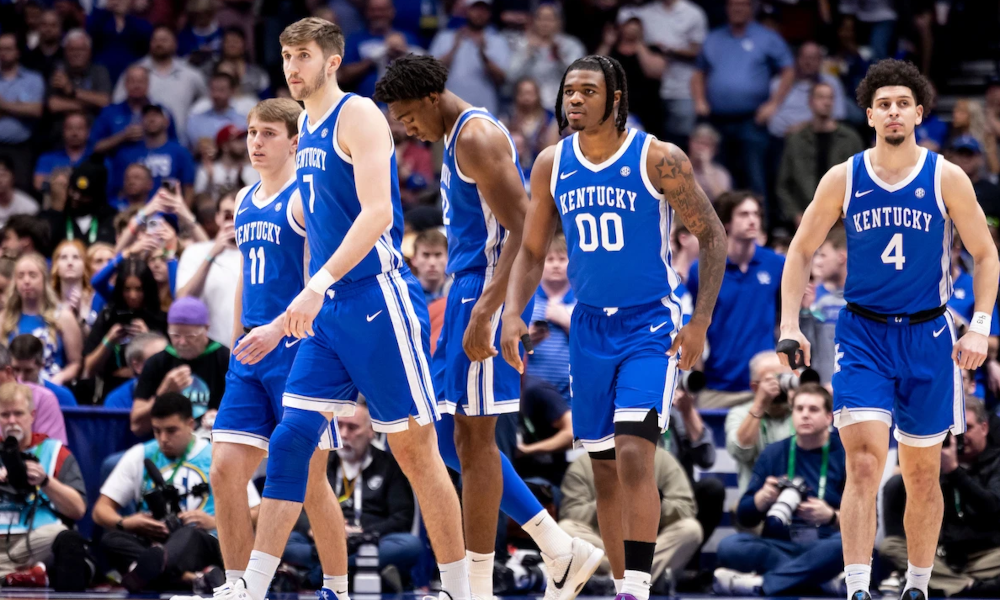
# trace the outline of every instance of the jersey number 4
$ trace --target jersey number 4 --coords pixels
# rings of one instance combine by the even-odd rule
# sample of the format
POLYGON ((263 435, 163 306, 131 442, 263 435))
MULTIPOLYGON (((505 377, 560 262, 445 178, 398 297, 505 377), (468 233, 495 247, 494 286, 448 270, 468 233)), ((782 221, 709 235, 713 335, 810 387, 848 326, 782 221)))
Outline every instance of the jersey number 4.
POLYGON ((586 252, 594 252, 599 245, 607 251, 619 251, 624 247, 622 218, 616 213, 608 212, 601 215, 599 219, 595 219, 594 215, 587 213, 581 213, 576 216, 576 224, 578 229, 580 249, 586 252))
POLYGON ((897 271, 902 270, 906 260, 903 254, 903 237, 901 233, 895 233, 881 255, 881 259, 884 264, 894 264, 897 271))

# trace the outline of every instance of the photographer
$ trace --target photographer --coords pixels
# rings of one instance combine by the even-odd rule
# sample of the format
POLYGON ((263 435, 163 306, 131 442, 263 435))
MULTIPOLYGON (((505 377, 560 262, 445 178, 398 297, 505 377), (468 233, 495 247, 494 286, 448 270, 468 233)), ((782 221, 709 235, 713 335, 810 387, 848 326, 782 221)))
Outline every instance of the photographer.
POLYGON ((86 508, 86 492, 82 474, 76 459, 62 443, 33 430, 35 411, 31 389, 21 383, 9 382, 0 385, 0 425, 5 446, 0 454, 0 516, 4 525, 0 525, 0 575, 5 577, 16 570, 50 559, 56 538, 77 520, 84 516, 86 508))
POLYGON ((781 380, 793 375, 790 369, 781 364, 777 354, 772 351, 764 351, 752 357, 749 364, 751 386, 754 396, 752 401, 733 407, 729 412, 725 421, 726 449, 737 464, 738 486, 741 494, 747 488, 757 459, 768 445, 788 438, 792 432, 792 420, 788 404, 788 390, 782 390, 781 380))
MULTIPOLYGON (((106 530, 100 544, 111 566, 124 575, 122 584, 132 593, 152 589, 190 589, 197 583, 196 591, 209 591, 224 580, 221 570, 222 559, 215 531, 214 501, 208 479, 211 466, 211 446, 208 441, 195 435, 191 401, 179 393, 167 393, 155 397, 150 413, 155 440, 134 446, 126 452, 104 484, 93 511, 94 522, 106 530), (139 504, 139 512, 126 517, 121 517, 121 509, 132 502, 139 504), (154 512, 165 504, 167 514, 154 518, 154 512)), ((252 507, 261 501, 252 486, 248 486, 248 499, 252 507)))
MULTIPOLYGON (((966 433, 959 438, 949 436, 941 451, 941 484, 944 501, 944 514, 937 551, 929 584, 935 595, 993 598, 1000 597, 1000 417, 990 414, 979 399, 967 396, 965 402, 966 433)), ((897 475, 886 483, 883 499, 883 512, 885 516, 886 536, 879 548, 880 555, 895 569, 903 573, 907 568, 907 554, 902 522, 906 498, 901 476, 897 475)))
POLYGON ((752 528, 765 521, 761 537, 751 533, 739 533, 720 541, 717 552, 719 568, 715 572, 714 592, 724 595, 778 595, 798 593, 812 593, 843 571, 842 544, 839 528, 839 508, 846 480, 846 455, 839 436, 830 432, 832 421, 832 395, 816 383, 801 385, 791 401, 794 434, 790 439, 768 445, 754 467, 752 479, 738 506, 737 519, 743 527, 752 528))

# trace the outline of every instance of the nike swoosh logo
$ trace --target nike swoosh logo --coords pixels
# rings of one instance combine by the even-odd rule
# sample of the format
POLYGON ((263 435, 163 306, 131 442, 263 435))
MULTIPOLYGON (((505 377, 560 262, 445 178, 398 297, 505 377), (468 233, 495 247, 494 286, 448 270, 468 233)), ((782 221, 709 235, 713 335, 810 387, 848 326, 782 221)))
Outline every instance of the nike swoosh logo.
POLYGON ((855 197, 855 198, 859 198, 864 196, 870 193, 875 190, 868 190, 863 192, 857 191, 856 190, 855 197))
POLYGON ((293 346, 298 343, 302 339, 293 339, 295 340, 285 342, 285 348, 289 348, 293 346))
POLYGON ((565 584, 571 569, 573 562, 573 557, 571 557, 566 569, 560 581, 553 579, 552 583, 557 589, 561 589, 565 584))
POLYGON ((242 214, 248 210, 249 210, 249 207, 246 207, 242 209, 236 214, 242 214))
POLYGON ((560 173, 560 180, 563 180, 571 176, 577 172, 577 170, 574 170, 574 171, 566 173, 560 173))
POLYGON ((461 301, 462 304, 464 304, 475 301, 477 299, 475 298, 462 298, 461 301))
POLYGON ((946 325, 939 330, 933 333, 933 337, 936 338, 942 333, 944 332, 944 331, 947 327, 947 325, 946 325))
POLYGON ((384 311, 380 310, 372 315, 367 315, 367 322, 371 322, 372 321, 379 315, 384 311))
POLYGON ((650 332, 654 333, 660 329, 668 323, 664 322, 660 324, 655 326, 650 326, 650 332))

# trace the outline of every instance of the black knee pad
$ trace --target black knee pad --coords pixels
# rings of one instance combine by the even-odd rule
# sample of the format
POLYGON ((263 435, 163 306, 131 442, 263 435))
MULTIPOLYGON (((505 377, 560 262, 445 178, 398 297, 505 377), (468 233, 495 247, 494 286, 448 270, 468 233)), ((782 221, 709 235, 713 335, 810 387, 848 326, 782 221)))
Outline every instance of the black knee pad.
POLYGON ((647 440, 656 445, 662 432, 659 423, 659 415, 655 409, 650 409, 642 422, 635 421, 615 422, 615 436, 629 435, 639 437, 647 440))
POLYGON ((592 460, 615 460, 616 456, 615 449, 614 447, 608 449, 600 451, 592 452, 588 452, 592 460))

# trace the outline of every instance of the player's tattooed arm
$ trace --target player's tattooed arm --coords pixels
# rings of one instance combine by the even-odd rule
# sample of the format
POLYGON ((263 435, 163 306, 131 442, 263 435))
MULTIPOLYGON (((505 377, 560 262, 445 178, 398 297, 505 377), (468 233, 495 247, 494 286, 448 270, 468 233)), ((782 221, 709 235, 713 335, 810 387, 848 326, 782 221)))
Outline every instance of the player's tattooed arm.
POLYGON ((688 230, 698 238, 700 244, 699 267, 699 292, 692 318, 707 325, 710 321, 725 271, 727 244, 725 230, 715 210, 707 196, 695 180, 691 163, 685 153, 672 144, 656 141, 651 146, 647 160, 647 171, 654 186, 664 196, 688 230))

